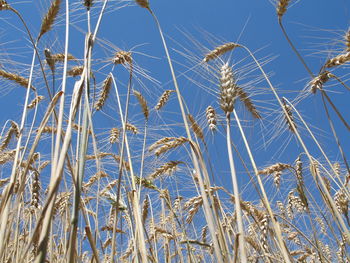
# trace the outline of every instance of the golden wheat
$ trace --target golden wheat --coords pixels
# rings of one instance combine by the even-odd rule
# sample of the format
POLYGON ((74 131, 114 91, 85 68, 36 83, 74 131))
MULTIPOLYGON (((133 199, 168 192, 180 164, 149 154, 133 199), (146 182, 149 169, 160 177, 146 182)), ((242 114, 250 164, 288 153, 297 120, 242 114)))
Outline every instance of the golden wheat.
POLYGON ((227 43, 226 43, 217 47, 213 50, 206 54, 204 59, 202 60, 205 62, 209 62, 209 61, 214 59, 224 54, 225 53, 230 51, 239 46, 238 44, 231 42, 227 43))
POLYGON ((47 13, 43 19, 42 22, 40 32, 38 38, 39 39, 47 32, 51 29, 56 19, 60 8, 61 0, 54 0, 51 4, 51 5, 47 13))

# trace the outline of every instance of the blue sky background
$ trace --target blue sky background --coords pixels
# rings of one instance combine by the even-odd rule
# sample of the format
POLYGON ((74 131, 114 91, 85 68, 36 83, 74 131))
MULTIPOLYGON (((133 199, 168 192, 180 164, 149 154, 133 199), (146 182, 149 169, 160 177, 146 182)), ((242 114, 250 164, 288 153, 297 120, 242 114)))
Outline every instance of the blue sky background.
MULTIPOLYGON (((264 66, 265 70, 271 74, 272 83, 278 87, 280 94, 293 100, 306 85, 310 78, 287 43, 278 25, 274 2, 268 0, 250 1, 243 0, 237 1, 194 1, 186 0, 166 1, 150 1, 151 7, 158 17, 166 36, 185 101, 190 111, 205 128, 204 110, 211 103, 221 115, 216 97, 199 88, 188 79, 201 80, 197 69, 180 76, 197 62, 184 57, 179 53, 191 51, 199 58, 203 58, 205 49, 212 49, 217 45, 237 40, 251 49, 259 59, 273 58, 271 62, 264 66), (198 48, 184 35, 183 31, 203 45, 204 49, 198 48)), ((147 11, 129 1, 110 1, 98 35, 99 40, 94 50, 96 77, 97 83, 101 83, 111 69, 109 60, 117 49, 128 50, 133 49, 135 62, 150 73, 148 74, 159 81, 158 85, 139 76, 140 82, 135 82, 134 88, 141 91, 153 106, 164 89, 173 89, 171 78, 159 34, 152 18, 147 11)), ((349 26, 350 16, 349 12, 350 4, 348 0, 313 0, 309 1, 293 1, 283 19, 287 32, 315 74, 328 57, 341 52, 343 36, 349 26)), ((273 145, 265 148, 264 144, 275 132, 275 124, 284 122, 276 112, 278 108, 270 93, 259 94, 267 87, 265 82, 256 83, 260 91, 253 98, 262 111, 264 118, 262 122, 253 122, 243 108, 242 117, 250 120, 246 131, 260 167, 279 161, 292 163, 301 151, 287 130, 277 138, 273 138, 273 145), (288 142, 288 149, 283 148, 288 142)), ((19 64, 0 59, 2 67, 28 75, 29 66, 21 63, 30 63, 32 49, 17 19, 10 12, 1 12, 0 52, 19 64)), ((318 94, 305 99, 298 108, 319 137, 332 160, 340 160, 340 156, 336 147, 318 94)), ((69 52, 78 58, 82 58, 86 25, 84 8, 79 1, 71 1, 72 14, 71 35, 69 52)), ((24 90, 4 82, 1 103, 3 113, 0 117, 1 124, 8 119, 19 120, 24 100, 24 90)), ((34 35, 39 31, 41 18, 45 13, 49 5, 49 1, 33 1, 9 2, 22 13, 34 35)), ((64 4, 62 4, 60 16, 54 29, 43 37, 39 45, 41 50, 48 47, 55 52, 64 52, 64 4)), ((160 131, 161 123, 169 121, 178 126, 181 121, 175 95, 160 115, 154 114, 154 122, 150 135, 157 139, 161 135, 170 133, 160 131)), ((226 154, 225 143, 222 136, 208 139, 210 153, 219 175, 228 173, 226 154)), ((101 139, 109 135, 101 128, 116 125, 117 116, 113 116, 115 99, 110 99, 109 105, 104 114, 96 114, 97 128, 101 133, 101 139)), ((342 93, 333 93, 331 97, 347 119, 348 99, 342 89, 342 93)), ((236 65, 244 67, 245 63, 252 63, 243 52, 237 50, 237 57, 233 54, 231 63, 240 62, 236 65)), ((346 138, 347 133, 332 113, 345 149, 348 154, 349 142, 346 138)), ((142 125, 142 120, 135 98, 129 119, 142 125)), ((116 69, 122 87, 126 86, 127 72, 116 69)), ((242 151, 243 157, 246 158, 238 131, 234 130, 233 138, 242 151)), ((93 27, 102 1, 97 1, 92 9, 93 27)), ((37 70, 34 82, 38 86, 44 86, 37 70)), ((261 76, 257 70, 246 78, 252 80, 261 76)), ((311 152, 317 157, 321 156, 310 142, 311 152)), ((339 76, 348 79, 346 71, 339 70, 339 76)), ((184 128, 176 128, 179 134, 184 134, 184 128)), ((69 80, 69 90, 72 90, 73 81, 69 80)), ((241 184, 247 183, 247 179, 241 177, 241 184)), ((328 89, 340 89, 338 84, 328 89)), ((225 177, 219 176, 220 180, 226 181, 225 177)))

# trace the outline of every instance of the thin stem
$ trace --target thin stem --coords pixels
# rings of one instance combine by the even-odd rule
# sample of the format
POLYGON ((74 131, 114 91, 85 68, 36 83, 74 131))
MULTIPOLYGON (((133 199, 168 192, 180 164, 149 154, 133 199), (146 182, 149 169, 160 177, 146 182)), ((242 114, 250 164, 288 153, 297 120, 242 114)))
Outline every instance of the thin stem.
MULTIPOLYGON (((210 207, 209 201, 206 194, 204 184, 201 173, 202 172, 204 173, 206 182, 209 186, 209 180, 204 163, 202 165, 204 169, 201 171, 198 158, 192 147, 191 150, 192 159, 194 166, 195 171, 198 175, 200 190, 203 200, 205 215, 212 238, 217 262, 223 262, 223 257, 222 252, 219 245, 219 241, 216 235, 216 230, 217 226, 214 220, 214 216, 210 207)), ((168 49, 161 27, 159 22, 156 16, 152 10, 149 7, 148 10, 151 14, 155 21, 158 28, 167 58, 172 77, 178 100, 179 105, 181 112, 182 118, 185 126, 186 134, 189 140, 192 141, 191 135, 185 111, 180 91, 177 80, 168 49)), ((209 192, 209 196, 212 202, 213 201, 211 196, 209 192)), ((222 244, 222 249, 226 245, 222 244)), ((220 238, 223 240, 223 237, 220 238)))
POLYGON ((226 136, 227 142, 227 147, 230 167, 232 179, 233 188, 235 199, 235 210, 237 217, 238 231, 237 235, 239 237, 235 239, 239 242, 240 259, 240 262, 244 262, 243 263, 247 262, 247 258, 245 248, 245 239, 243 222, 242 215, 242 209, 241 211, 239 188, 235 169, 232 151, 231 144, 231 136, 230 113, 226 113, 226 128, 227 132, 226 136))

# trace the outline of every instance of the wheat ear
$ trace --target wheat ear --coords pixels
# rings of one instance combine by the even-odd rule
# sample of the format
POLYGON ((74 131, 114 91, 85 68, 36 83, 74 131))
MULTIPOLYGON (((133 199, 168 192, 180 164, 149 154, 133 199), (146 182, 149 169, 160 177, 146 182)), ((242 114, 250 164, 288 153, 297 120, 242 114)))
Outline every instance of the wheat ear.
POLYGON ((180 161, 171 161, 169 162, 168 162, 163 165, 155 170, 148 178, 153 179, 154 179, 162 175, 162 174, 169 173, 169 174, 173 172, 179 164, 184 163, 180 161))
POLYGON ((136 97, 137 98, 140 105, 142 109, 145 119, 148 120, 149 114, 149 110, 148 108, 146 99, 144 98, 140 92, 136 91, 133 92, 136 97))
POLYGON ((276 9, 278 17, 281 19, 283 15, 284 15, 287 10, 287 8, 289 4, 290 0, 279 0, 278 4, 276 9))
POLYGON ((34 108, 40 101, 44 99, 44 96, 39 96, 35 97, 28 105, 27 108, 30 109, 34 108))
POLYGON ((200 127, 194 118, 191 114, 189 114, 187 115, 189 120, 191 124, 191 127, 193 131, 199 139, 200 138, 203 142, 204 143, 205 143, 203 131, 201 127, 200 127))
POLYGON ((350 52, 346 52, 348 53, 341 54, 335 57, 330 59, 325 63, 325 67, 327 68, 331 68, 333 67, 342 65, 350 61, 350 52))
POLYGON ((112 80, 111 76, 110 75, 104 80, 103 84, 99 97, 99 98, 95 105, 95 109, 97 110, 101 110, 105 103, 111 88, 112 80))
POLYGON ((72 68, 67 72, 68 77, 69 76, 73 76, 74 77, 79 76, 83 73, 84 67, 82 66, 76 66, 72 68))
POLYGON ((165 107, 164 106, 168 101, 171 93, 175 91, 173 90, 168 90, 164 91, 159 100, 156 106, 155 107, 155 108, 158 112, 161 108, 165 107))
POLYGON ((261 115, 260 115, 252 101, 249 97, 248 95, 242 88, 238 87, 237 88, 237 92, 240 99, 244 104, 247 109, 252 115, 253 117, 257 119, 261 119, 261 115))
POLYGON ((135 0, 138 5, 143 8, 149 9, 149 1, 147 0, 135 0))
POLYGON ((0 0, 0 11, 7 10, 11 9, 10 8, 9 3, 8 5, 7 1, 3 0, 0 0))
POLYGON ((93 4, 93 0, 84 0, 84 6, 87 8, 88 12, 91 8, 93 4))
POLYGON ((54 0, 51 5, 49 9, 42 22, 40 32, 38 37, 38 41, 47 31, 51 30, 53 23, 54 23, 57 16, 60 8, 61 0, 54 0))
POLYGON ((209 62, 209 61, 214 59, 224 54, 225 53, 230 51, 239 46, 235 43, 231 42, 227 43, 226 43, 217 47, 213 50, 206 54, 204 59, 202 60, 205 62, 209 62))
POLYGON ((212 106, 208 106, 206 110, 206 116, 209 128, 211 131, 215 131, 217 129, 217 125, 216 114, 215 110, 212 106))
MULTIPOLYGON (((8 80, 14 81, 15 82, 21 86, 27 88, 29 83, 28 79, 25 78, 17 74, 4 71, 5 70, 0 70, 0 76, 8 80)), ((32 86, 31 85, 31 89, 35 91, 36 89, 32 86)))

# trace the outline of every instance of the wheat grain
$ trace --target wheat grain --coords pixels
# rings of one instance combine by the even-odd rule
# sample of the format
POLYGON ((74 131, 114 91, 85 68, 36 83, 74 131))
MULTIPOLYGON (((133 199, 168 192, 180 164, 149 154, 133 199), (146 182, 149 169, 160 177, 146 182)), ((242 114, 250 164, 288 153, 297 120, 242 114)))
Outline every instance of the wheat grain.
POLYGON ((112 79, 111 75, 107 75, 109 76, 104 80, 99 97, 96 103, 95 104, 95 109, 97 110, 101 110, 104 105, 106 101, 111 88, 112 80, 112 79))
POLYGON ((155 108, 158 112, 161 108, 165 107, 164 106, 168 101, 170 97, 170 95, 172 92, 176 92, 173 90, 168 90, 164 91, 159 100, 156 106, 155 107, 155 108))
POLYGON ((60 8, 61 0, 54 0, 51 5, 49 9, 42 22, 40 32, 38 38, 39 39, 47 32, 50 30, 51 30, 53 23, 54 23, 57 16, 60 8))
POLYGON ((239 47, 239 45, 235 43, 231 42, 227 43, 226 43, 217 47, 213 50, 207 54, 206 54, 204 59, 202 60, 205 62, 209 62, 209 61, 214 59, 224 54, 225 53, 230 51, 237 47, 239 47))

